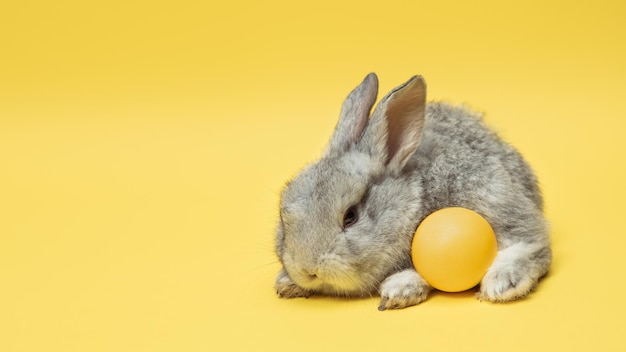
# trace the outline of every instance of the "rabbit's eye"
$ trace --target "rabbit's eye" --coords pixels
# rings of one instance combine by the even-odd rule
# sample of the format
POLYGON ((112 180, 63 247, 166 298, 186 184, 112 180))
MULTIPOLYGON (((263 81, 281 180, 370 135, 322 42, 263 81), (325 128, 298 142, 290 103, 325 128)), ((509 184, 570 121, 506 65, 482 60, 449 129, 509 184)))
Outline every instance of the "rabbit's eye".
POLYGON ((345 229, 351 226, 357 222, 358 220, 358 213, 356 207, 357 206, 351 206, 345 213, 343 219, 343 229, 345 229))

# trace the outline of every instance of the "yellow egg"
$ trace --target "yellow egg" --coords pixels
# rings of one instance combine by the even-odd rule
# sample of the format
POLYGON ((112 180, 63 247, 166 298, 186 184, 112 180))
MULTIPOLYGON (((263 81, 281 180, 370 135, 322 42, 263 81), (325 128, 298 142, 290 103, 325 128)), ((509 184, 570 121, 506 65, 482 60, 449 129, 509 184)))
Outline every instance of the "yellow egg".
POLYGON ((439 210, 426 217, 418 227, 414 236, 412 246, 412 259, 417 272, 433 287, 442 291, 451 292, 460 292, 478 285, 492 263, 497 253, 497 243, 494 231, 488 222, 480 214, 465 208, 453 207, 439 210))

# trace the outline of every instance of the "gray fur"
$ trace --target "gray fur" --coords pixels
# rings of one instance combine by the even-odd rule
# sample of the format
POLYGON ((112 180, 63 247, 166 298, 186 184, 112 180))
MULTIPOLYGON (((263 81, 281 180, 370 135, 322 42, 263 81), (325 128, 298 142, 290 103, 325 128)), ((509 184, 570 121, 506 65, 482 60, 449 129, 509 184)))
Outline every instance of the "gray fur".
POLYGON ((481 283, 479 299, 497 302, 520 298, 528 294, 547 271, 551 261, 550 241, 542 211, 542 199, 534 173, 518 152, 484 125, 480 115, 464 108, 438 102, 426 104, 426 85, 418 75, 392 91, 382 99, 370 117, 378 86, 376 75, 370 73, 361 84, 351 92, 343 105, 339 121, 323 157, 303 170, 287 184, 281 195, 280 216, 275 245, 277 254, 283 266, 275 284, 280 297, 306 297, 313 294, 352 296, 381 294, 380 309, 401 308, 419 303, 426 298, 431 288, 414 270, 410 255, 412 237, 419 223, 429 214, 441 208, 457 206, 472 209, 485 217, 495 230, 499 249, 497 257, 481 283), (351 227, 343 228, 343 215, 352 206, 356 207, 359 218, 351 227))

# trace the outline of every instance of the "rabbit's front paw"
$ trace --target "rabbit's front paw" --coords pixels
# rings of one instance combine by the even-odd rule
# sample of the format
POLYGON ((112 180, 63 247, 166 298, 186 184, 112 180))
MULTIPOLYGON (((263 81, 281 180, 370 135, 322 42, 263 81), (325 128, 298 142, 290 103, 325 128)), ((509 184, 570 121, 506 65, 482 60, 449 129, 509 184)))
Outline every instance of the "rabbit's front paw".
POLYGON ((388 309, 399 309, 418 304, 426 299, 431 289, 424 279, 413 269, 407 269, 392 275, 385 279, 381 285, 380 295, 381 297, 380 304, 378 308, 381 311, 388 309))
POLYGON ((289 277, 283 269, 279 274, 276 280, 275 287, 276 291, 280 298, 291 298, 304 297, 306 298, 310 296, 310 292, 296 285, 289 277))

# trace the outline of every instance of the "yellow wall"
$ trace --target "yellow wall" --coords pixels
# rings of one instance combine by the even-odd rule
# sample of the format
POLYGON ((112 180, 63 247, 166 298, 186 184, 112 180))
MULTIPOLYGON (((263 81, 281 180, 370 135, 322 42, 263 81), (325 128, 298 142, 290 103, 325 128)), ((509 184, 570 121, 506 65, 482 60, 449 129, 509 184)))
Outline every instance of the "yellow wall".
POLYGON ((625 350, 624 231, 626 124, 626 33, 624 1, 527 1, 516 3, 497 1, 382 1, 378 2, 206 1, 10 1, 0 5, 0 351, 211 351, 232 350, 311 351, 559 350, 625 350), (377 312, 377 298, 348 301, 325 298, 278 300, 272 289, 278 265, 271 248, 279 189, 288 177, 319 155, 332 130, 343 98, 370 70, 379 73, 382 94, 417 73, 426 76, 430 98, 463 102, 486 112, 488 121, 523 152, 539 174, 553 228, 554 262, 552 273, 526 301, 503 305, 480 303, 470 293, 434 295, 420 306, 393 312, 377 312))

